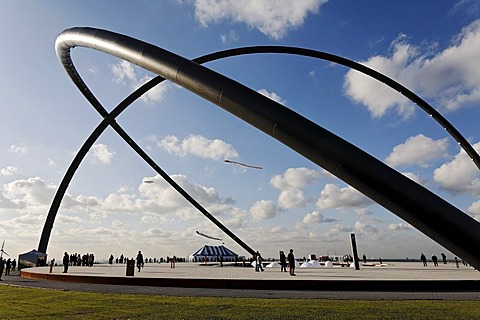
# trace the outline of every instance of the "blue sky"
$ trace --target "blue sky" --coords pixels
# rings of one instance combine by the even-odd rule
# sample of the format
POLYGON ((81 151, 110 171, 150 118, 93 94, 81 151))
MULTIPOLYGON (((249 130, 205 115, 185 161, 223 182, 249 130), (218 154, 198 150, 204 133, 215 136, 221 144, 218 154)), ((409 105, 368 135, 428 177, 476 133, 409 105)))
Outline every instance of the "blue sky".
MULTIPOLYGON (((480 151, 480 59, 480 0, 447 1, 211 1, 8 1, 0 3, 0 71, 0 155, 0 240, 5 239, 5 250, 13 256, 36 248, 52 198, 74 155, 101 119, 69 79, 55 55, 54 45, 57 35, 69 27, 91 27, 105 29, 137 38, 188 58, 230 48, 258 45, 278 45, 304 47, 343 56, 378 70, 412 90, 437 109, 480 151)), ((420 252, 437 255, 446 250, 391 213, 308 160, 216 106, 171 83, 163 83, 136 102, 116 120, 167 173, 211 213, 249 245, 269 257, 276 257, 279 250, 294 249, 297 256, 350 253, 349 234, 356 233, 359 253, 382 258, 418 258, 420 252), (225 163, 225 159, 261 166, 261 170, 225 163)), ((238 57, 207 63, 208 67, 274 99, 370 153, 480 221, 480 172, 450 136, 424 112, 392 90, 347 68, 311 58, 269 54, 238 57)), ((196 235, 196 231, 222 238, 225 245, 243 256, 247 253, 176 193, 109 128, 90 151, 74 177, 57 216, 48 247, 49 256, 59 258, 63 252, 94 252, 99 259, 121 255, 132 256, 141 249, 147 257, 174 255, 186 257, 203 244, 222 244, 196 235)), ((71 55, 79 73, 103 105, 110 111, 133 90, 155 75, 111 56, 83 48, 74 48, 71 55)))

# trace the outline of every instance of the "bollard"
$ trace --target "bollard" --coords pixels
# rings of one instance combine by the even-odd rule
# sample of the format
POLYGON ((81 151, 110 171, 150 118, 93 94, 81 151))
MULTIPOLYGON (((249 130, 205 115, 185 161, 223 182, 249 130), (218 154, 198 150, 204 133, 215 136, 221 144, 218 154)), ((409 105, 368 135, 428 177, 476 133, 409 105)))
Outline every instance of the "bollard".
POLYGON ((134 276, 135 262, 136 261, 132 258, 133 259, 127 259, 126 266, 126 276, 134 276))
POLYGON ((56 259, 52 259, 50 265, 50 267, 49 272, 52 273, 55 260, 56 259))

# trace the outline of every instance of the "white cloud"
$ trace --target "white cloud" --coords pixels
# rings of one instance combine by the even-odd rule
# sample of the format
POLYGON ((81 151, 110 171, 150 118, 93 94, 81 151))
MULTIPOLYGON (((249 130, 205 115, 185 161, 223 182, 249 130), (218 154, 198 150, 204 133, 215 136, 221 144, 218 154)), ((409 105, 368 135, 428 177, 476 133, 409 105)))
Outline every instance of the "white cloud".
POLYGON ((247 221, 243 216, 245 215, 245 212, 237 208, 233 208, 231 216, 231 218, 223 221, 224 225, 225 225, 232 230, 236 230, 248 227, 249 225, 247 221), (240 212, 241 214, 238 213, 240 212))
POLYGON ((145 202, 140 199, 135 199, 135 195, 120 193, 112 193, 107 196, 104 200, 101 205, 102 210, 106 211, 135 212, 142 208, 145 202))
POLYGON ((9 199, 4 196, 3 192, 0 192, 0 209, 4 208, 5 209, 10 209, 15 208, 17 207, 16 203, 13 202, 9 199))
POLYGON ((153 136, 152 140, 156 140, 157 146, 165 149, 170 153, 181 157, 185 157, 189 155, 193 155, 202 158, 206 158, 214 160, 218 160, 228 158, 235 158, 239 157, 238 153, 233 147, 233 146, 219 139, 210 140, 200 135, 195 135, 191 134, 181 142, 176 136, 170 135, 160 141, 153 136))
POLYGON ((282 190, 290 189, 295 188, 302 188, 313 183, 320 177, 320 173, 317 171, 309 169, 304 167, 298 168, 291 168, 287 169, 283 175, 277 175, 273 177, 270 181, 273 187, 282 190))
POLYGON ((473 217, 478 221, 480 222, 480 201, 476 201, 478 202, 471 203, 473 204, 468 208, 467 213, 473 217))
POLYGON ((447 156, 448 138, 434 140, 421 134, 408 138, 405 142, 394 147, 392 152, 385 160, 390 166, 413 165, 418 165, 422 167, 427 167, 431 161, 441 157, 447 156))
POLYGON ((274 218, 276 214, 276 208, 272 201, 270 200, 262 200, 255 202, 255 203, 250 209, 250 213, 254 220, 265 220, 274 218))
MULTIPOLYGON (((477 69, 471 67, 478 64, 478 52, 480 52, 480 21, 479 19, 463 29, 454 39, 450 47, 433 54, 429 51, 431 47, 422 53, 422 49, 409 44, 405 36, 401 35, 392 43, 393 53, 389 56, 374 56, 361 63, 394 79, 420 96, 433 101, 432 105, 449 110, 455 110, 465 106, 474 105, 480 103, 480 74, 477 69)), ((388 110, 395 109, 397 113, 407 119, 413 112, 413 105, 399 93, 379 82, 354 70, 350 70, 345 77, 344 87, 346 94, 354 101, 365 105, 373 117, 382 117, 388 110)))
MULTIPOLYGON (((138 211, 141 205, 141 210, 158 213, 160 214, 174 212, 181 214, 182 218, 189 219, 194 219, 193 215, 199 216, 198 211, 185 211, 185 208, 192 208, 190 204, 160 176, 156 176, 149 179, 154 182, 149 184, 142 183, 138 188, 141 194, 145 199, 137 199, 130 196, 126 196, 128 203, 124 206, 136 207, 138 211), (184 211, 179 211, 181 209, 184 211)), ((174 175, 169 176, 190 195, 194 199, 204 207, 212 214, 218 214, 224 211, 231 210, 214 188, 204 186, 190 182, 185 175, 174 175)))
POLYGON ((271 185, 275 188, 281 191, 278 198, 278 205, 282 208, 297 208, 305 205, 312 200, 306 197, 301 189, 315 182, 320 177, 320 173, 316 171, 302 167, 302 168, 288 168, 283 175, 275 175, 270 181, 271 185))
POLYGON ((111 225, 111 228, 115 230, 124 230, 128 228, 128 226, 124 223, 120 221, 116 220, 114 220, 111 225))
POLYGON ((354 230, 350 227, 341 225, 342 224, 335 224, 330 227, 330 229, 326 232, 325 236, 328 238, 331 238, 336 237, 345 233, 348 233, 353 231, 354 230))
POLYGON ((13 153, 24 154, 28 152, 29 150, 26 146, 22 145, 22 146, 15 145, 11 145, 8 151, 8 152, 13 153))
POLYGON ((305 224, 315 223, 319 223, 334 222, 338 220, 330 218, 325 218, 319 211, 315 211, 305 215, 303 222, 305 224))
MULTIPOLYGON (((58 186, 48 184, 39 177, 32 178, 17 180, 4 185, 3 187, 3 191, 0 195, 0 208, 15 208, 27 212, 40 213, 44 215, 51 204, 58 186)), ((65 210, 75 210, 79 211, 83 210, 87 207, 95 208, 100 201, 94 197, 80 196, 74 197, 70 194, 66 193, 62 201, 60 209, 65 210)))
POLYGON ((311 201, 310 199, 306 198, 303 192, 299 189, 287 189, 289 190, 284 190, 280 192, 278 199, 278 205, 282 208, 286 209, 291 208, 297 208, 305 206, 307 203, 311 201))
POLYGON ((388 229, 394 231, 409 230, 413 228, 408 224, 406 223, 398 223, 396 224, 390 224, 388 225, 388 229))
POLYGON ((63 223, 80 224, 81 224, 85 221, 81 218, 76 216, 68 216, 61 214, 57 214, 56 221, 63 223))
POLYGON ((459 15, 463 16, 472 17, 478 16, 479 12, 480 12, 480 4, 478 0, 460 0, 456 2, 456 3, 450 11, 449 14, 452 15, 459 15))
POLYGON ((358 220, 355 224, 355 228, 356 230, 366 234, 378 234, 379 232, 377 228, 375 226, 359 222, 358 220))
POLYGON ((46 205, 49 205, 53 197, 56 187, 51 185, 47 185, 43 180, 38 177, 31 178, 14 181, 4 185, 3 190, 3 197, 18 208, 27 209, 33 212, 45 212, 46 205))
POLYGON ((47 161, 47 165, 51 167, 53 167, 57 165, 56 162, 52 159, 48 159, 47 161))
POLYGON ((18 172, 18 168, 16 167, 10 166, 6 166, 8 167, 0 168, 0 176, 10 176, 16 174, 18 172))
POLYGON ((159 228, 149 228, 145 233, 144 231, 144 235, 148 237, 159 238, 170 238, 174 235, 170 232, 167 232, 159 228))
POLYGON ((201 25, 206 26, 211 23, 217 23, 222 20, 227 19, 231 19, 236 22, 242 22, 248 25, 249 28, 255 28, 264 34, 274 39, 279 40, 291 29, 295 29, 301 26, 309 14, 317 14, 320 6, 327 2, 326 0, 298 0, 294 1, 284 0, 266 0, 262 1, 250 0, 241 1, 231 0, 195 0, 195 16, 201 25))
POLYGON ((127 61, 124 60, 119 63, 110 65, 110 68, 114 76, 114 81, 118 83, 125 83, 126 80, 132 81, 136 82, 136 75, 135 73, 133 64, 132 64, 127 61))
MULTIPOLYGON (((414 111, 413 106, 407 99, 394 90, 380 82, 355 70, 350 70, 345 77, 344 87, 346 95, 355 102, 361 103, 367 107, 373 117, 377 118, 383 116, 389 108, 396 108, 398 113, 404 117, 409 117, 414 111)), ((403 43, 397 40, 393 44, 394 52, 391 57, 374 56, 366 61, 361 63, 390 77, 404 84, 399 77, 406 68, 411 57, 415 55, 416 50, 409 45, 403 43)))
MULTIPOLYGON (((434 181, 438 183, 442 189, 455 194, 469 193, 476 196, 480 195, 480 181, 478 169, 470 158, 462 148, 452 161, 444 164, 434 171, 434 181)), ((480 143, 477 143, 472 146, 478 152, 480 152, 480 143)))
POLYGON ((402 174, 418 184, 423 185, 427 184, 426 183, 426 182, 419 177, 419 176, 414 173, 410 172, 402 172, 402 174))
POLYGON ((221 37, 222 43, 225 44, 231 42, 235 42, 239 41, 239 36, 237 32, 233 30, 231 30, 226 34, 222 34, 221 37))
POLYGON ((316 208, 320 210, 332 208, 342 209, 351 208, 358 209, 363 208, 373 203, 371 200, 352 187, 348 186, 343 188, 341 188, 333 184, 326 184, 324 188, 321 193, 320 197, 316 204, 316 208))
POLYGON ((90 63, 87 67, 87 71, 93 74, 97 74, 99 71, 97 67, 97 66, 94 65, 90 63))
MULTIPOLYGON (((140 69, 127 61, 123 60, 117 64, 110 65, 110 68, 114 76, 113 80, 118 83, 129 86, 133 90, 135 90, 144 84, 152 79, 152 77, 146 75, 142 77, 138 76, 136 70, 140 69)), ((167 82, 162 82, 161 84, 157 85, 144 94, 143 94, 141 98, 144 102, 148 103, 152 103, 162 101, 165 96, 169 86, 167 82)))
POLYGON ((269 92, 265 89, 261 89, 257 92, 280 104, 287 106, 287 101, 283 99, 278 95, 274 92, 269 92))
POLYGON ((90 152, 91 152, 90 157, 93 163, 106 164, 110 164, 112 160, 115 153, 111 150, 109 149, 107 145, 103 144, 95 144, 91 147, 90 152))

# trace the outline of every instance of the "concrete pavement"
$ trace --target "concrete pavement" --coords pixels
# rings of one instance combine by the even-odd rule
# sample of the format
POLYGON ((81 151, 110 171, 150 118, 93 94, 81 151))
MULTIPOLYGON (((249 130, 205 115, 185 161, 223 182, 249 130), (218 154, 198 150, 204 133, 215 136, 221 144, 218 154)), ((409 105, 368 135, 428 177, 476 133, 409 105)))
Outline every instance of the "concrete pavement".
POLYGON ((480 273, 472 268, 463 266, 456 268, 455 264, 423 267, 417 262, 394 262, 381 266, 362 267, 358 270, 346 267, 321 268, 317 269, 297 268, 295 278, 277 268, 266 268, 264 272, 256 272, 250 267, 237 267, 226 264, 223 268, 216 264, 204 265, 192 263, 177 263, 175 269, 171 269, 169 264, 148 264, 139 272, 135 271, 134 276, 126 276, 126 265, 116 265, 101 264, 90 267, 70 267, 68 273, 64 275, 62 266, 54 267, 51 274, 48 267, 22 269, 22 276, 4 276, 2 284, 65 290, 75 290, 82 291, 168 295, 286 298, 365 299, 435 299, 480 300, 480 273))

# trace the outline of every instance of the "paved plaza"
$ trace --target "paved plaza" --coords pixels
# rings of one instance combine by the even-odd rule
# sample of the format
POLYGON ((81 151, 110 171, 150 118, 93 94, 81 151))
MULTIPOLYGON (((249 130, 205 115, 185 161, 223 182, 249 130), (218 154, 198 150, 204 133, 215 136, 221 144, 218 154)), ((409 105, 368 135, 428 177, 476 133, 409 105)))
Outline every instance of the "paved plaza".
POLYGON ((4 276, 2 284, 65 290, 166 295, 250 297, 278 298, 282 297, 301 298, 366 299, 437 299, 480 300, 480 273, 472 268, 460 265, 458 269, 454 263, 436 267, 430 266, 424 267, 418 262, 391 262, 381 266, 364 266, 357 270, 349 267, 317 268, 296 268, 296 276, 291 276, 286 272, 280 272, 279 268, 265 268, 265 272, 255 272, 254 268, 237 266, 226 264, 221 268, 219 264, 204 265, 196 263, 177 263, 173 270, 169 264, 148 264, 139 272, 135 269, 134 276, 126 276, 126 264, 98 264, 91 267, 70 267, 67 274, 63 273, 63 266, 55 266, 51 273, 49 267, 22 269, 22 276, 4 276))

